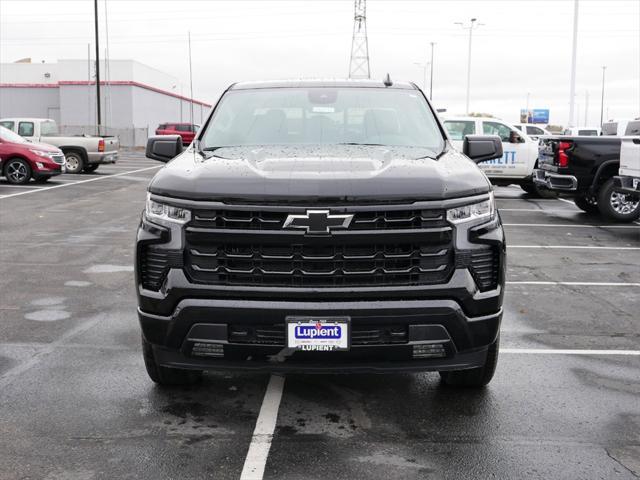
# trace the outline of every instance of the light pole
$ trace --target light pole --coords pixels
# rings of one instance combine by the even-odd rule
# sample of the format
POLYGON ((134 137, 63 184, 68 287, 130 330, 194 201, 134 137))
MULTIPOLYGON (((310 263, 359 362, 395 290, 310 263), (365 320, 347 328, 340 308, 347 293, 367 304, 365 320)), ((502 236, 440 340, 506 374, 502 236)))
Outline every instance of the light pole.
POLYGON ((602 128, 603 123, 604 103, 605 80, 605 72, 607 67, 606 66, 602 66, 602 86, 601 101, 600 122, 600 127, 602 128))
POLYGON ((469 25, 465 26, 462 22, 455 22, 455 24, 460 25, 463 29, 467 29, 469 32, 468 55, 467 70, 467 80, 466 103, 466 111, 467 115, 469 114, 470 96, 471 61, 472 43, 472 34, 474 29, 485 24, 477 23, 477 18, 472 18, 469 25))
POLYGON ((430 73, 430 84, 429 99, 432 100, 433 88, 433 84, 434 62, 434 47, 436 43, 434 42, 430 42, 431 48, 431 52, 430 73))
POLYGON ((577 41, 578 33, 578 18, 579 4, 578 0, 574 0, 574 11, 573 34, 573 42, 572 55, 571 68, 570 91, 569 125, 569 127, 575 126, 574 123, 575 90, 576 70, 577 41))

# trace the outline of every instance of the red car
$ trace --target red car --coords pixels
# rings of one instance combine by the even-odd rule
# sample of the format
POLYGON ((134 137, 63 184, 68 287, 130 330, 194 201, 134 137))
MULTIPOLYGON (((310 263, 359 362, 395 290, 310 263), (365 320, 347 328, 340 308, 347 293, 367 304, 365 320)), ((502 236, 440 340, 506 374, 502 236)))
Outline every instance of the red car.
POLYGON ((189 145, 193 140, 200 126, 188 123, 163 123, 165 124, 160 124, 156 130, 156 135, 178 135, 182 137, 183 145, 189 145))
POLYGON ((44 182, 53 176, 64 173, 65 157, 62 151, 58 148, 50 145, 30 142, 12 131, 0 126, 0 172, 10 184, 27 184, 32 177, 36 182, 44 182))

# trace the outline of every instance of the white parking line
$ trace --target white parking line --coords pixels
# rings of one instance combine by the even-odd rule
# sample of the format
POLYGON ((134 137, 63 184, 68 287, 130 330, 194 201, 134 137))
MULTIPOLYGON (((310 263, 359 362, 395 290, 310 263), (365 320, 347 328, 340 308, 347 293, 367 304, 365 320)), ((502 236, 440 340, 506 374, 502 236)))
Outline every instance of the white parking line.
POLYGON ((574 228, 607 228, 630 229, 638 229, 638 226, 634 225, 596 225, 574 224, 542 224, 534 223, 530 224, 520 223, 503 223, 504 226, 525 227, 551 227, 574 228))
POLYGON ((575 206, 575 203, 572 201, 562 198, 558 197, 557 200, 570 204, 574 206, 575 206))
POLYGON ((632 251, 635 250, 640 250, 640 247, 624 247, 602 246, 561 246, 555 245, 551 246, 539 245, 508 245, 507 248, 510 249, 560 249, 564 250, 573 249, 583 249, 606 250, 619 250, 623 251, 628 250, 632 251))
POLYGON ((574 282, 552 281, 507 281, 506 284, 511 285, 532 285, 573 286, 602 286, 625 287, 640 287, 640 283, 622 282, 574 282))
POLYGON ((94 178, 84 180, 80 180, 72 183, 67 183, 59 185, 55 185, 38 189, 31 190, 7 195, 0 195, 0 199, 3 199, 13 197, 30 193, 34 193, 44 191, 80 184, 96 181, 103 179, 112 178, 125 175, 146 171, 153 169, 161 168, 163 166, 161 165, 130 171, 126 171, 108 175, 104 175, 94 178))
POLYGON ((500 348, 499 353, 512 354, 540 354, 545 355, 545 354, 568 355, 613 355, 636 356, 640 356, 640 350, 601 350, 579 349, 537 349, 515 348, 500 348))
POLYGON ((565 212, 579 213, 583 211, 579 209, 564 208, 560 209, 544 209, 540 208, 536 209, 511 208, 502 208, 498 207, 498 211, 513 212, 531 212, 554 213, 567 213, 565 212))
POLYGON ((240 480, 260 480, 264 477, 264 472, 276 425, 277 418, 285 381, 283 376, 271 375, 253 434, 241 475, 240 480))

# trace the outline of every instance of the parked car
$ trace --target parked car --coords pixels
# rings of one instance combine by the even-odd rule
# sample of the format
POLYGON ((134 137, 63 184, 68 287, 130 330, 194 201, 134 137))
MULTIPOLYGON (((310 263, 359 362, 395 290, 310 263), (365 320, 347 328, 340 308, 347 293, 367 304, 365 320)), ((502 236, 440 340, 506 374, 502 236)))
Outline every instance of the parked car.
POLYGON ((614 177, 614 185, 617 191, 627 195, 632 195, 636 198, 640 198, 640 132, 637 137, 626 137, 621 140, 621 150, 619 175, 614 177))
POLYGON ((531 139, 536 140, 541 136, 547 135, 551 135, 553 134, 538 124, 524 123, 517 123, 512 125, 519 130, 527 134, 531 139))
POLYGON ((59 148, 49 145, 30 142, 10 130, 0 126, 0 172, 10 184, 27 184, 32 177, 38 183, 46 182, 53 176, 64 173, 65 158, 63 153, 59 148))
POLYGON ((0 125, 14 132, 30 141, 50 144, 58 147, 63 151, 66 158, 66 173, 94 172, 101 164, 115 163, 118 157, 119 141, 117 137, 109 136, 96 136, 82 135, 68 136, 60 135, 56 122, 50 119, 36 118, 5 118, 0 120, 0 125))
POLYGON ((496 368, 505 274, 505 241, 490 182, 469 157, 478 162, 502 156, 500 137, 468 135, 461 152, 454 150, 431 104, 414 84, 386 80, 253 82, 229 86, 190 147, 184 153, 180 136, 155 136, 147 141, 147 157, 169 163, 152 179, 137 238, 135 268, 144 359, 150 379, 161 384, 196 382, 203 369, 286 372, 388 372, 436 370, 446 384, 477 387, 489 383, 496 368))
POLYGON ((179 135, 182 139, 184 145, 190 144, 193 140, 197 131, 199 130, 199 125, 192 124, 188 123, 164 123, 160 124, 156 130, 156 135, 179 135))
POLYGON ((632 195, 623 195, 615 188, 614 179, 620 169, 621 147, 621 138, 608 136, 592 137, 579 136, 575 137, 553 136, 540 139, 539 168, 535 171, 534 182, 572 197, 579 208, 589 213, 599 212, 604 216, 613 220, 629 222, 640 218, 640 200, 632 195))
POLYGON ((568 136, 597 136, 601 135, 601 129, 598 127, 569 127, 564 130, 563 135, 568 136))
POLYGON ((497 135, 501 138, 503 145, 503 157, 483 163, 479 165, 494 185, 506 186, 512 184, 517 184, 526 192, 533 195, 544 197, 557 195, 542 186, 537 186, 532 181, 533 170, 537 167, 538 149, 538 142, 514 126, 496 118, 484 117, 448 117, 444 119, 444 124, 454 147, 461 151, 466 136, 478 134, 497 135))

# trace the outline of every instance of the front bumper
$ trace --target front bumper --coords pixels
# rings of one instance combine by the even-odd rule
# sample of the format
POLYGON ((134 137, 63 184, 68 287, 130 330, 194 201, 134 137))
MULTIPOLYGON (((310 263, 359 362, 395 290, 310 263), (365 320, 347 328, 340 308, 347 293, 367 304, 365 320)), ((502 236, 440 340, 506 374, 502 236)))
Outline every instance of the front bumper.
POLYGON ((559 174, 540 169, 535 169, 533 173, 533 182, 537 185, 545 187, 551 190, 564 191, 576 191, 578 188, 578 181, 576 176, 559 174))
POLYGON ((245 370, 279 372, 358 372, 419 371, 475 368, 484 363, 488 346, 497 338, 503 311, 478 317, 468 317, 454 300, 443 300, 322 302, 187 299, 180 302, 172 315, 164 317, 137 311, 144 337, 153 344, 156 361, 162 366, 178 368, 218 370, 245 370), (352 329, 365 325, 369 328, 394 326, 405 330, 406 335, 401 343, 376 343, 352 345, 348 352, 292 352, 285 348, 284 338, 257 343, 250 343, 232 338, 229 333, 231 326, 252 329, 267 328, 282 324, 288 315, 315 317, 342 316, 349 315, 352 329), (441 345, 444 353, 440 358, 422 358, 413 354, 415 345, 441 345), (191 351, 196 343, 218 346, 222 354, 216 358, 201 357, 191 351))
POLYGON ((616 190, 622 193, 635 195, 640 197, 640 178, 636 177, 626 176, 613 176, 614 186, 616 190))

